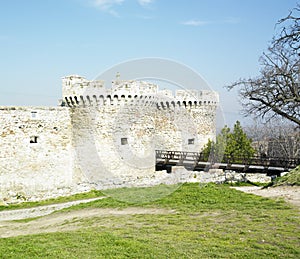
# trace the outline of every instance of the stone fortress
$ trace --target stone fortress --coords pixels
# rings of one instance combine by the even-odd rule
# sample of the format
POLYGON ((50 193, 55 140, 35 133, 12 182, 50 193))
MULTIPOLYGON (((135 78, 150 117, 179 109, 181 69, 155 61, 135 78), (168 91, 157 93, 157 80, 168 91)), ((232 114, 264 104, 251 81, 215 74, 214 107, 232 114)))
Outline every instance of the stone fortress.
POLYGON ((214 91, 202 90, 176 90, 175 94, 170 90, 159 90, 158 86, 149 82, 130 80, 121 80, 118 74, 110 88, 106 88, 103 81, 90 81, 78 75, 72 75, 62 78, 62 99, 58 107, 0 107, 0 119, 1 123, 0 134, 0 200, 12 201, 19 198, 30 200, 36 200, 81 192, 94 188, 101 189, 131 186, 148 186, 163 183, 169 183, 170 174, 163 172, 155 172, 155 150, 193 151, 199 152, 209 139, 214 139, 216 134, 216 111, 219 100, 218 94, 214 91))

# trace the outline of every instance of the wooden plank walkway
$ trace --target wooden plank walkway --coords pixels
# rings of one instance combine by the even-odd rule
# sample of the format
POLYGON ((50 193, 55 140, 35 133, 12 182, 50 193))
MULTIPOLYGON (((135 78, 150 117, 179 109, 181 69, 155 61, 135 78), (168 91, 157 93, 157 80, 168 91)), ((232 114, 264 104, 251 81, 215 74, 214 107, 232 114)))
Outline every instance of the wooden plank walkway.
POLYGON ((280 157, 262 157, 256 156, 249 158, 241 157, 237 157, 233 158, 225 156, 220 159, 214 157, 210 157, 206 160, 203 153, 193 152, 178 151, 156 150, 156 170, 167 170, 167 172, 171 172, 172 166, 183 166, 189 170, 196 171, 207 171, 212 168, 230 170, 241 172, 254 173, 265 173, 268 175, 279 175, 283 172, 293 168, 300 164, 300 158, 288 158, 288 159, 280 157))

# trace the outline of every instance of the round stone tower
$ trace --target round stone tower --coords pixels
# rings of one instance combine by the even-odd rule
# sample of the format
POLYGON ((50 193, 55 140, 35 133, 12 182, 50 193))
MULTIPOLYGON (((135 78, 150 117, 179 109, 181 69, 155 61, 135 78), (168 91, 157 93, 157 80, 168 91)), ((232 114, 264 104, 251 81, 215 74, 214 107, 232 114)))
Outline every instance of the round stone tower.
POLYGON ((153 175, 155 168, 155 150, 191 151, 199 152, 208 139, 215 139, 215 119, 218 96, 215 92, 207 91, 198 91, 192 90, 188 91, 178 90, 174 96, 170 90, 159 91, 158 86, 154 84, 146 82, 129 80, 125 81, 118 79, 112 82, 112 88, 105 88, 102 81, 89 81, 82 77, 76 75, 63 78, 63 105, 68 106, 70 110, 73 130, 74 164, 74 173, 75 181, 93 183, 107 188, 119 186, 137 185, 138 180, 153 175))

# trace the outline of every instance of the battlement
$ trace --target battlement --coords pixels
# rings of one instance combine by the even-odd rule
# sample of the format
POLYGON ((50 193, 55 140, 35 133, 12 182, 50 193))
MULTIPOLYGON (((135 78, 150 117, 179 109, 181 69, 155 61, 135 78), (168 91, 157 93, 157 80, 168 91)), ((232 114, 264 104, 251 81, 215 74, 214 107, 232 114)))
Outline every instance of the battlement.
POLYGON ((175 94, 170 89, 159 90, 159 86, 149 82, 130 80, 120 80, 117 75, 117 80, 113 81, 111 88, 105 88, 104 82, 99 80, 95 81, 89 81, 83 77, 76 75, 72 75, 63 78, 63 97, 62 106, 77 107, 113 105, 118 106, 122 105, 147 106, 155 106, 159 109, 194 108, 206 106, 216 106, 219 102, 219 97, 217 92, 206 90, 177 90, 175 94))
POLYGON ((187 101, 178 100, 175 100, 171 101, 158 101, 156 104, 157 108, 160 109, 178 109, 182 108, 191 109, 201 108, 211 106, 215 107, 217 104, 217 102, 215 101, 205 101, 207 100, 202 101, 186 100, 187 101))
POLYGON ((77 75, 71 75, 62 78, 62 94, 64 99, 67 96, 78 96, 83 95, 83 94, 88 92, 90 96, 91 95, 96 95, 105 94, 106 90, 104 85, 104 81, 98 80, 89 81, 84 77, 77 75))
POLYGON ((112 81, 112 83, 111 92, 115 94, 122 95, 134 95, 132 96, 139 95, 154 95, 158 93, 158 86, 152 83, 142 81, 130 80, 114 80, 116 81, 112 81))
POLYGON ((73 96, 65 97, 63 101, 63 106, 76 107, 99 106, 113 105, 118 106, 126 105, 133 106, 155 106, 159 109, 163 109, 190 108, 197 108, 207 106, 215 106, 219 103, 215 100, 195 100, 193 99, 179 100, 176 98, 160 98, 154 95, 145 96, 117 95, 112 96, 110 95, 105 96, 103 95, 98 96, 94 95, 84 95, 86 96, 80 95, 82 96, 73 96))
POLYGON ((127 105, 152 106, 156 104, 155 98, 154 94, 153 96, 140 96, 136 95, 134 96, 121 94, 123 95, 118 95, 114 94, 116 95, 87 95, 73 96, 65 97, 63 101, 63 106, 75 107, 98 106, 107 106, 113 105, 118 106, 127 105))
POLYGON ((176 90, 176 94, 175 95, 176 99, 183 101, 192 101, 192 102, 196 101, 200 101, 210 103, 219 103, 219 96, 217 92, 209 90, 204 90, 198 91, 200 90, 190 89, 185 90, 179 89, 181 90, 176 90))

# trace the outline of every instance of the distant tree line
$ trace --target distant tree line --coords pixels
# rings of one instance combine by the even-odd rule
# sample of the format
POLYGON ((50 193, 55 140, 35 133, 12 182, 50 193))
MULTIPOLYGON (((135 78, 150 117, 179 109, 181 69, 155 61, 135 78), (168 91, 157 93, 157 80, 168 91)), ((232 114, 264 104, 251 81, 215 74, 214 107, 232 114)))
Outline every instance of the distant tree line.
POLYGON ((247 134, 247 136, 253 140, 252 145, 255 148, 258 155, 264 155, 273 157, 296 158, 300 158, 300 130, 287 120, 278 119, 274 120, 274 119, 268 122, 256 121, 253 125, 249 125, 244 129, 247 134))
POLYGON ((274 159, 278 158, 291 159, 297 158, 300 159, 300 134, 299 130, 286 120, 274 120, 271 122, 262 122, 260 121, 243 128, 238 120, 234 125, 233 130, 226 126, 222 128, 221 132, 217 135, 216 140, 209 140, 202 150, 203 157, 206 161, 221 162, 228 162, 237 163, 249 160, 255 156, 256 157, 264 159, 272 157, 274 159))

